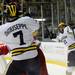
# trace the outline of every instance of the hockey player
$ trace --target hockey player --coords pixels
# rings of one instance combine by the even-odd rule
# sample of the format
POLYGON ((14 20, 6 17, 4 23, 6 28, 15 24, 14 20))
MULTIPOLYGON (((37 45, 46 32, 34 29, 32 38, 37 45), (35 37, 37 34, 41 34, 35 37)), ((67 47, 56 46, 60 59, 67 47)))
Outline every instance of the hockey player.
POLYGON ((75 68, 75 37, 74 37, 74 30, 73 29, 74 28, 74 24, 72 23, 69 24, 69 25, 66 25, 64 23, 61 23, 58 25, 59 30, 61 30, 60 34, 61 33, 61 35, 58 36, 59 38, 58 39, 63 42, 64 42, 64 44, 68 47, 68 68, 67 68, 66 75, 72 75, 74 69, 75 68), (61 32, 62 32, 62 33, 61 32))
MULTIPOLYGON (((47 75, 47 73, 40 74, 40 70, 41 66, 39 57, 38 55, 39 51, 37 51, 37 46, 35 42, 34 41, 34 36, 37 35, 33 33, 35 32, 39 29, 39 25, 37 21, 36 21, 32 18, 28 16, 24 16, 26 17, 22 17, 13 22, 10 22, 5 24, 1 26, 0 27, 0 36, 1 36, 0 40, 1 42, 7 44, 4 46, 0 47, 0 51, 1 55, 5 53, 6 55, 7 54, 9 50, 12 54, 12 58, 13 60, 8 69, 6 75, 22 75, 20 74, 25 73, 27 75, 47 75), (2 50, 4 50, 3 48, 5 47, 5 51, 2 50), (6 50, 6 53, 5 52, 6 50)), ((44 66, 43 63, 42 65, 44 66)), ((44 62, 45 64, 45 61, 44 62)), ((46 71, 46 68, 45 69, 46 71)))
POLYGON ((58 35, 56 39, 57 39, 57 41, 61 42, 62 40, 61 39, 62 35, 64 32, 64 27, 66 26, 62 21, 58 26, 58 35))

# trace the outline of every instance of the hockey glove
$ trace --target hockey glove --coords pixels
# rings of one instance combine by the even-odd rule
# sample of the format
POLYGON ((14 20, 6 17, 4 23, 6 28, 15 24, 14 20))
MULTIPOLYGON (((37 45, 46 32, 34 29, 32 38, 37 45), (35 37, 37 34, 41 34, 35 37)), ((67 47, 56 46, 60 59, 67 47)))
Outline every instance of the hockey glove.
POLYGON ((4 44, 0 44, 0 55, 5 55, 9 52, 8 47, 4 44))

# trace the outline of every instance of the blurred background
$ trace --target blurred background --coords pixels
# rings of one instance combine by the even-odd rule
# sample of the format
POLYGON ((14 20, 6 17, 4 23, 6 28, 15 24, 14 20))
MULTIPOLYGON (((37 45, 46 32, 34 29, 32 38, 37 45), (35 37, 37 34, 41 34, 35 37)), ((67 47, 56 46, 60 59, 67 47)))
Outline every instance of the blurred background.
POLYGON ((0 25, 4 24, 5 23, 6 23, 10 16, 12 18, 13 16, 18 17, 16 16, 22 14, 22 15, 26 12, 32 13, 33 17, 33 18, 38 20, 40 24, 39 35, 38 34, 38 39, 42 41, 51 41, 51 39, 56 38, 56 37, 58 33, 58 28, 57 28, 59 23, 62 21, 66 23, 67 25, 70 20, 75 21, 75 0, 0 0, 0 25))

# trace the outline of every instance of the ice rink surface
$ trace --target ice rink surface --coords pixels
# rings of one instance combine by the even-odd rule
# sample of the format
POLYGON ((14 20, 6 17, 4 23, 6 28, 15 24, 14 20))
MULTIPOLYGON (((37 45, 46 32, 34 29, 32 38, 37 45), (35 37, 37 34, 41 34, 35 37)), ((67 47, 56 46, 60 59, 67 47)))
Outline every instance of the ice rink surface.
MULTIPOLYGON (((47 42, 45 44, 43 41, 41 46, 41 49, 44 54, 45 57, 46 58, 47 70, 48 70, 48 73, 49 75, 66 75, 66 69, 67 69, 67 48, 64 45, 63 43, 47 42)), ((4 57, 4 56, 0 56, 0 75, 5 75, 3 73, 5 71, 6 68, 5 67, 7 66, 7 62, 9 62, 11 60, 11 58, 9 54, 4 57), (8 61, 6 62, 6 61, 8 61)), ((72 74, 75 75, 75 72, 72 74)))
MULTIPOLYGON (((51 75, 66 75, 67 65, 67 47, 62 43, 60 43, 56 42, 58 43, 54 42, 48 42, 44 43, 43 41, 42 45, 42 49, 46 59, 47 66, 48 74, 51 75)), ((74 73, 71 75, 75 75, 75 71, 74 73)))
POLYGON ((47 64, 48 74, 51 75, 66 75, 66 74, 65 71, 66 73, 66 68, 55 64, 47 64))
MULTIPOLYGON (((48 74, 51 75, 66 75, 66 67, 60 66, 55 64, 51 64, 47 63, 48 74)), ((74 71, 72 75, 75 75, 75 73, 74 71)))
POLYGON ((51 42, 52 43, 48 42, 44 43, 44 41, 41 46, 42 49, 45 56, 47 65, 48 73, 50 75, 66 75, 67 61, 67 57, 66 48, 64 44, 63 43, 59 43, 51 42))

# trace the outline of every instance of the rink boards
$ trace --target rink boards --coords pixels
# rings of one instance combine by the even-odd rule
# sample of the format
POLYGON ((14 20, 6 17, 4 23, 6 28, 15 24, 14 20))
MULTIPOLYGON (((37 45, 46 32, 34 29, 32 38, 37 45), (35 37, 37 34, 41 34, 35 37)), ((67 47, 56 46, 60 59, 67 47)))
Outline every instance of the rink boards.
MULTIPOLYGON (((55 42, 41 42, 41 46, 40 47, 42 50, 45 56, 47 65, 47 68, 50 75, 61 75, 59 74, 63 75, 67 75, 65 73, 67 66, 67 48, 63 43, 55 42)), ((3 74, 1 75, 5 75, 2 73, 4 73, 7 66, 7 64, 10 60, 11 62, 11 57, 9 53, 8 55, 4 56, 0 56, 0 75, 3 74)))

